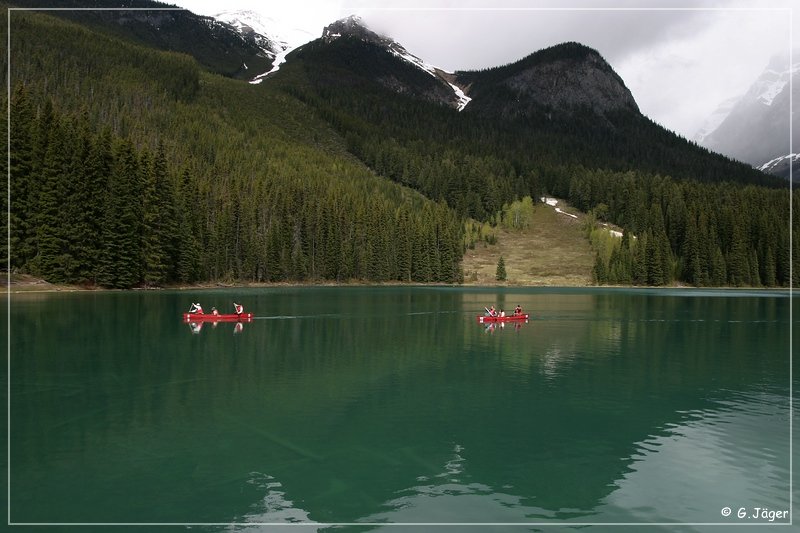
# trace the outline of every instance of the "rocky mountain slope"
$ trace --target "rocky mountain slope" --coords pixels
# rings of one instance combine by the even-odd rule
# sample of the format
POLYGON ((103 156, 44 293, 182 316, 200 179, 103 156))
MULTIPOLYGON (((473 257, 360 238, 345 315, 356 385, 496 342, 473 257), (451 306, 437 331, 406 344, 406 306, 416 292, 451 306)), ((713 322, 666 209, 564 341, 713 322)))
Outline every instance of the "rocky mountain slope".
POLYGON ((590 109, 599 116, 618 111, 638 113, 638 106, 623 81, 597 51, 578 43, 564 43, 534 53, 521 60, 508 65, 482 71, 458 73, 456 80, 467 87, 467 92, 474 100, 473 109, 506 117, 530 116, 544 110, 569 113, 583 109, 590 109))
MULTIPOLYGON (((788 54, 773 57, 764 72, 756 79, 747 92, 733 103, 729 102, 717 112, 714 122, 718 123, 716 128, 705 128, 712 131, 700 131, 695 137, 696 142, 709 149, 748 163, 767 172, 788 178, 788 154, 800 153, 800 141, 795 140, 795 146, 789 147, 790 107, 790 97, 797 103, 800 93, 800 61, 790 66, 788 54), (793 83, 788 83, 791 76, 793 83), (795 92, 791 95, 790 88, 795 92)), ((800 115, 795 111, 791 121, 794 131, 800 131, 800 115)), ((800 57, 798 52, 794 58, 800 57)))

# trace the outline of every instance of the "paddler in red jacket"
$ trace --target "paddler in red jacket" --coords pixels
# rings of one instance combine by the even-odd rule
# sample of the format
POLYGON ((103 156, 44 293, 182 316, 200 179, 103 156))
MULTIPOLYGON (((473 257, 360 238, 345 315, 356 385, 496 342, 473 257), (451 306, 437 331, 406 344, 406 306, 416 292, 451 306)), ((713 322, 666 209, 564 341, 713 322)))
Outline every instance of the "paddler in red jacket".
POLYGON ((235 309, 235 313, 240 316, 243 312, 243 306, 239 304, 235 303, 233 303, 235 309))
POLYGON ((204 314, 201 305, 198 303, 192 303, 192 306, 188 313, 204 314))

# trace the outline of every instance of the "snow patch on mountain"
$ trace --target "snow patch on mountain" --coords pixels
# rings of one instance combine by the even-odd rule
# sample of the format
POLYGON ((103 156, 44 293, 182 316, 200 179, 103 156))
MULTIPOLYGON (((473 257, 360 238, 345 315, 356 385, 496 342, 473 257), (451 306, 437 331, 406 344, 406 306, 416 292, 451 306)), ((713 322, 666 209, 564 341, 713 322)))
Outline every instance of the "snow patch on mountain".
POLYGON ((392 54, 408 62, 426 72, 436 78, 442 79, 452 88, 457 99, 457 110, 462 111, 471 100, 463 91, 463 90, 448 79, 444 79, 442 74, 451 75, 453 74, 423 61, 422 59, 410 53, 403 47, 393 41, 387 48, 392 54))
MULTIPOLYGON (((788 79, 782 79, 779 77, 773 80, 769 83, 765 83, 760 88, 760 94, 757 95, 756 99, 764 104, 769 106, 777 95, 781 92, 788 82, 788 79)), ((768 71, 768 74, 773 75, 780 76, 781 73, 778 73, 774 71, 768 71)))
POLYGON ((273 66, 271 70, 264 73, 258 75, 252 79, 249 83, 252 84, 259 84, 267 77, 275 72, 277 72, 282 64, 286 62, 286 58, 288 54, 292 52, 296 48, 287 48, 276 55, 276 56, 273 62, 273 66))
POLYGON ((224 11, 214 16, 214 18, 231 26, 243 35, 248 35, 252 34, 260 48, 273 60, 273 65, 271 70, 255 76, 250 83, 256 84, 261 82, 267 76, 278 70, 285 61, 287 56, 290 52, 316 38, 313 34, 305 30, 284 24, 277 20, 270 17, 266 17, 254 11, 248 10, 224 11))
POLYGON ((791 69, 780 71, 772 69, 765 70, 748 92, 748 95, 764 105, 771 106, 776 96, 780 94, 788 84, 790 76, 800 71, 800 63, 795 63, 791 69))
POLYGON ((395 42, 393 42, 389 45, 388 49, 392 54, 427 72, 435 77, 436 75, 436 68, 426 63, 416 56, 406 51, 402 46, 395 42))
POLYGON ((461 112, 472 99, 466 95, 461 88, 450 82, 448 82, 453 89, 458 99, 458 103, 457 110, 461 112))
POLYGON ((387 49, 394 55, 410 63, 420 69, 428 73, 434 77, 442 80, 450 86, 453 90, 457 100, 457 110, 462 111, 471 100, 463 91, 463 89, 453 83, 447 78, 451 77, 453 73, 448 72, 427 63, 416 56, 410 53, 403 47, 393 40, 387 49))
POLYGON ((768 173, 779 165, 783 163, 794 163, 800 161, 800 154, 793 153, 775 158, 762 165, 758 167, 758 170, 768 173))

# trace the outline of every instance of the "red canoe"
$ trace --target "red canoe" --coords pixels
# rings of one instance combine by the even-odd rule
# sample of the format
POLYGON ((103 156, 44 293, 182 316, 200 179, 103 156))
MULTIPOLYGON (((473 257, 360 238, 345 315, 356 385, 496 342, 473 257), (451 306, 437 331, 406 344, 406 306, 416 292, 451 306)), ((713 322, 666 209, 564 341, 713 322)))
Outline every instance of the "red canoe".
POLYGON ((522 314, 520 315, 507 315, 503 317, 497 316, 487 316, 479 315, 476 317, 479 323, 499 322, 520 321, 527 321, 530 315, 526 314, 522 314))
POLYGON ((252 313, 233 314, 211 314, 189 313, 183 313, 183 322, 219 322, 224 321, 233 322, 237 321, 248 322, 252 321, 253 315, 252 313))

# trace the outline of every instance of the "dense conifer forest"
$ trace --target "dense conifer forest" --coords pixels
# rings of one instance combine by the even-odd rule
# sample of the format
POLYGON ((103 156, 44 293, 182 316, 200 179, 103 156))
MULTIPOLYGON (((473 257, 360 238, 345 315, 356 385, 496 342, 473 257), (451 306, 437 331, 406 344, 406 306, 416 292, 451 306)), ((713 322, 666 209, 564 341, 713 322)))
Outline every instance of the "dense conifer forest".
POLYGON ((463 240, 461 220, 448 207, 380 178, 344 151, 340 140, 303 105, 284 94, 203 72, 190 57, 141 48, 41 14, 14 12, 12 37, 11 160, 11 269, 56 282, 93 284, 119 288, 212 280, 277 281, 287 280, 460 281, 463 240))
POLYGON ((783 183, 686 142, 640 116, 620 114, 600 120, 585 108, 555 121, 546 110, 512 120, 494 121, 478 108, 461 112, 408 95, 399 95, 373 81, 372 73, 352 67, 361 64, 388 68, 379 47, 346 39, 326 45, 319 40, 295 52, 274 78, 256 86, 208 72, 186 55, 152 50, 44 14, 13 12, 11 40, 10 215, 10 269, 52 281, 124 288, 208 281, 365 281, 461 282, 465 219, 492 223, 515 200, 547 194, 563 198, 599 222, 608 221, 625 229, 623 239, 607 239, 589 227, 588 234, 598 253, 594 271, 598 283, 662 285, 678 282, 702 286, 788 286, 790 257, 800 250, 789 250, 789 190, 783 183))
MULTIPOLYGON (((303 50, 287 68, 287 89, 314 107, 347 141, 349 150, 382 175, 416 189, 434 200, 444 201, 461 216, 483 221, 496 221, 503 207, 524 196, 556 195, 600 221, 613 223, 625 229, 624 237, 603 243, 593 238, 598 255, 594 273, 597 283, 663 285, 679 282, 700 286, 785 286, 790 283, 789 190, 785 182, 700 147, 661 128, 642 115, 619 112, 600 117, 585 109, 576 109, 558 122, 545 110, 513 120, 493 121, 484 107, 470 105, 461 113, 412 98, 394 95, 369 80, 383 74, 367 70, 349 71, 330 59, 332 46, 315 45, 303 50), (354 89, 350 92, 337 89, 343 83, 354 89)), ((379 47, 349 39, 333 44, 343 49, 336 57, 354 57, 381 54, 379 47)), ((563 54, 575 54, 575 46, 564 46, 563 54)), ((543 53, 547 58, 559 52, 550 48, 543 53)), ((498 76, 496 70, 489 70, 489 81, 498 76)), ((800 251, 795 240, 793 258, 800 251)))

